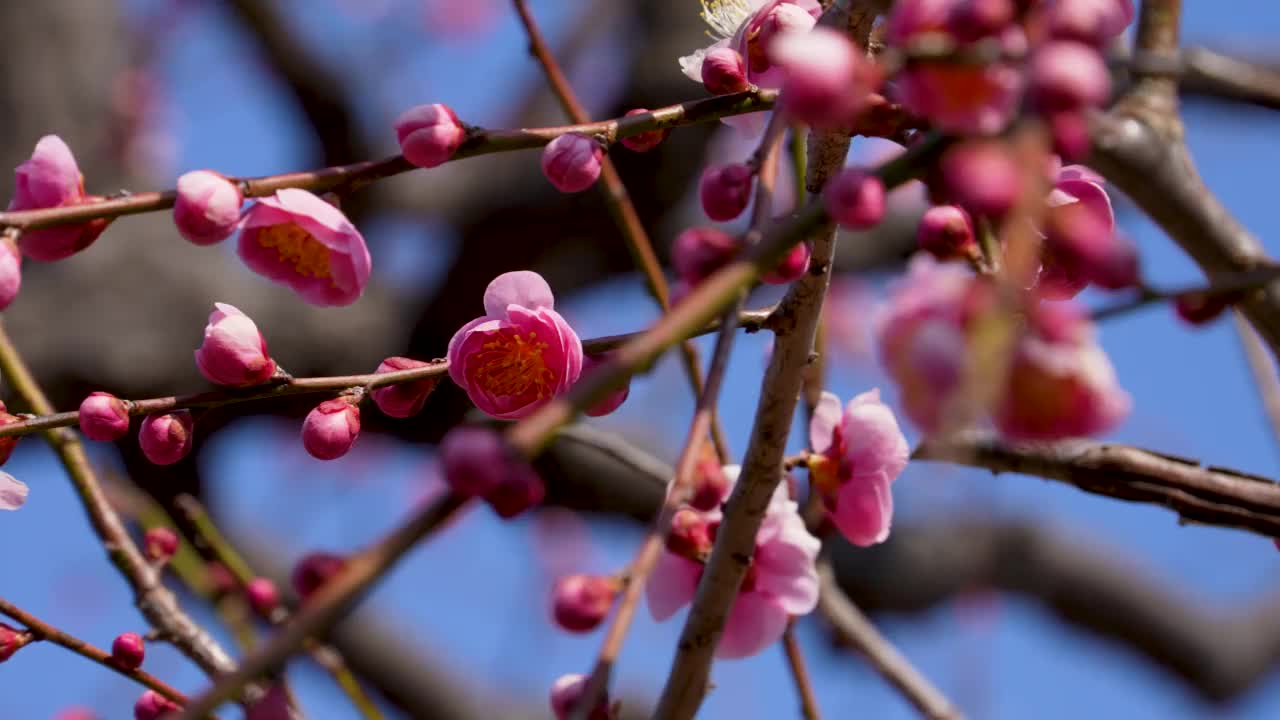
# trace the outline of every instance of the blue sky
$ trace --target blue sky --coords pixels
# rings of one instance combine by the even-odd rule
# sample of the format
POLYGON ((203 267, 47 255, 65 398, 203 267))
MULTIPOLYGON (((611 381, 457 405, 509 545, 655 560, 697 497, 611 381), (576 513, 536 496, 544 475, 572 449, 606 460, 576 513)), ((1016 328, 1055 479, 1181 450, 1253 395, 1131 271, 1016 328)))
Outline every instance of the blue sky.
MULTIPOLYGON (((639 536, 633 525, 562 518, 499 523, 490 513, 476 511, 410 556, 368 603, 436 658, 448 657, 459 682, 491 698, 540 703, 555 676, 590 667, 600 635, 568 636, 549 626, 546 596, 554 572, 615 569, 627 561, 639 536)), ((987 605, 946 606, 921 618, 882 618, 882 627, 904 652, 976 718, 1181 717, 1263 718, 1280 716, 1280 684, 1274 679, 1228 708, 1212 709, 1129 651, 1064 627, 1035 606, 1005 597, 987 605)), ((1133 559, 1139 572, 1177 589, 1188 600, 1225 614, 1277 589, 1280 557, 1269 542, 1239 532, 1178 526, 1172 513, 1110 501, 1024 476, 997 477, 938 465, 914 464, 894 488, 902 516, 922 521, 960 511, 1034 519, 1077 540, 1133 559)), ((291 424, 251 419, 226 432, 205 459, 214 502, 234 530, 271 542, 287 554, 356 548, 393 525, 432 483, 430 452, 366 438, 347 459, 322 464, 304 455, 291 424)), ((1189 330, 1167 308, 1156 307, 1105 324, 1100 333, 1136 409, 1113 438, 1278 477, 1280 460, 1230 322, 1189 330)), ((160 77, 170 102, 163 116, 175 150, 170 166, 156 171, 159 184, 181 171, 206 166, 240 175, 299 169, 312 149, 294 130, 297 113, 274 98, 247 47, 218 12, 198 3, 162 45, 160 77)), ((498 72, 523 58, 523 43, 510 17, 467 41, 417 43, 418 24, 369 24, 300 9, 331 0, 292 0, 286 4, 308 42, 327 53, 353 82, 372 78, 367 120, 372 128, 408 104, 440 100, 480 123, 499 124, 502 99, 534 77, 527 62, 520 72, 498 72), (395 71, 371 74, 393 56, 395 71)), ((7 598, 100 645, 141 625, 127 592, 92 541, 61 470, 38 442, 25 442, 5 469, 32 485, 30 504, 0 521, 7 598)), ((1280 254, 1272 170, 1280 161, 1273 114, 1197 104, 1187 109, 1189 141, 1203 176, 1242 220, 1280 254)), ((47 718, 73 702, 97 708, 106 719, 128 718, 137 687, 55 647, 29 647, 0 670, 0 718, 47 718)), ((804 623, 800 631, 826 717, 913 718, 910 709, 858 659, 832 650, 815 623, 804 623)), ((703 718, 794 718, 796 701, 778 649, 750 660, 717 664, 703 718)), ((1280 32, 1280 11, 1268 0, 1184 0, 1188 40, 1242 52, 1267 49, 1280 32)), ((654 413, 677 419, 692 412, 677 365, 665 360, 651 376, 637 381, 624 410, 598 423, 635 433, 670 456, 685 433, 679 422, 653 424, 654 413)), ((583 337, 641 328, 654 314, 634 277, 561 300, 583 337)), ((651 698, 661 687, 682 617, 658 626, 641 611, 617 670, 621 694, 651 698)), ((764 350, 762 336, 743 336, 734 359, 722 408, 733 447, 745 447, 764 350)), ((1145 275, 1157 285, 1194 282, 1199 272, 1155 227, 1128 211, 1121 222, 1141 248, 1145 275)), ((379 274, 376 283, 428 282, 446 254, 447 232, 434 232, 428 244, 395 243, 397 274, 379 274)), ((318 720, 353 716, 327 679, 300 663, 293 672, 304 707, 318 720)), ((168 647, 151 646, 146 667, 188 691, 202 687, 201 676, 168 647)), ((845 365, 833 370, 829 387, 844 398, 885 381, 872 367, 845 365)), ((551 31, 584 1, 532 3, 551 31)), ((405 228, 390 223, 367 231, 408 238, 405 228)), ((152 0, 133 0, 129 6, 146 11, 152 0)))

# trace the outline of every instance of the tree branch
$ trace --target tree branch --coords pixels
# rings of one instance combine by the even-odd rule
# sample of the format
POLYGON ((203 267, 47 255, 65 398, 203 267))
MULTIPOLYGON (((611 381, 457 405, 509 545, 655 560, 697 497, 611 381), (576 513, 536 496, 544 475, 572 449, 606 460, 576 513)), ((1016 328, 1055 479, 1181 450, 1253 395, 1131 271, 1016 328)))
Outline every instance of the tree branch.
POLYGON ((912 454, 912 459, 943 461, 998 471, 1035 475, 1075 486, 1086 492, 1129 501, 1166 506, 1179 514, 1182 521, 1248 530, 1269 537, 1280 537, 1280 485, 1265 478, 1214 466, 1204 467, 1194 461, 1156 453, 1129 446, 1103 444, 1087 441, 1073 441, 1050 444, 1006 444, 988 435, 968 434, 946 439, 930 439, 921 443, 912 454))

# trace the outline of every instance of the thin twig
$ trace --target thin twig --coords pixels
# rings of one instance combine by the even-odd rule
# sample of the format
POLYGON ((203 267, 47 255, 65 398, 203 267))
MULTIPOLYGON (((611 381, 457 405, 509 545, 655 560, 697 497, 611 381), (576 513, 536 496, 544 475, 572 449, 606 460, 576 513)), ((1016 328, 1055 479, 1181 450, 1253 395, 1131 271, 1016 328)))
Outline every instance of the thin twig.
MULTIPOLYGON (((158 570, 148 563, 106 497, 76 433, 63 429, 49 429, 43 434, 68 472, 95 533, 111 561, 125 578, 132 589, 136 606, 156 630, 210 676, 233 671, 235 663, 222 647, 181 608, 175 595, 162 584, 158 570)), ((51 415, 53 408, 30 372, 4 328, 0 323, 0 372, 23 402, 38 414, 51 415)))
MULTIPOLYGON (((174 504, 185 520, 197 531, 199 541, 203 543, 216 560, 228 569, 243 597, 248 598, 248 584, 257 577, 246 561, 221 531, 200 502, 192 496, 184 494, 175 499, 174 504)), ((316 663, 326 670, 362 716, 368 720, 382 720, 383 716, 376 704, 367 694, 338 651, 330 646, 310 638, 305 644, 308 652, 316 663)), ((289 614, 284 608, 278 607, 269 619, 274 624, 282 624, 288 620, 289 614)))
MULTIPOLYGON (((456 160, 488 154, 541 147, 557 137, 571 133, 602 137, 609 141, 657 130, 716 120, 724 117, 770 109, 776 98, 776 91, 759 90, 714 97, 672 105, 633 116, 568 126, 503 130, 472 129, 467 138, 450 160, 456 160)), ((319 193, 340 188, 353 188, 416 169, 400 155, 391 157, 305 171, 248 178, 230 178, 239 184, 245 197, 264 197, 284 188, 300 188, 319 193)), ((176 198, 176 190, 128 193, 122 197, 70 206, 45 209, 0 212, 0 228, 11 227, 24 230, 171 209, 176 198)))
POLYGON ((821 720, 821 713, 800 645, 795 637, 794 630, 795 622, 793 618, 789 623, 783 635, 783 647, 789 668, 801 702, 802 715, 807 720, 821 720))
MULTIPOLYGON (((382 373, 341 376, 291 378, 281 383, 237 391, 229 390, 210 391, 180 396, 172 396, 124 401, 129 414, 134 416, 170 412, 180 409, 205 409, 253 401, 305 394, 336 393, 353 388, 362 387, 368 390, 389 385, 413 382, 422 379, 447 375, 448 361, 439 360, 418 368, 382 373)), ((42 413, 11 424, 0 426, 0 437, 17 436, 58 428, 73 426, 80 420, 78 411, 42 413)), ((585 352, 598 353, 613 349, 638 336, 639 332, 583 340, 585 352)), ((739 317, 739 326, 750 333, 767 327, 771 308, 743 311, 739 317)), ((719 330, 722 321, 718 320, 700 329, 695 335, 708 334, 719 330)))
POLYGON ((1101 321, 1129 313, 1155 303, 1165 302, 1192 295, 1233 303, 1243 299, 1249 291, 1257 290, 1280 278, 1280 266, 1265 266, 1252 270, 1219 276, 1209 283, 1196 286, 1164 290, 1145 288, 1135 297, 1093 310, 1091 316, 1094 321, 1101 321))
POLYGON ((193 720, 212 711, 257 677, 282 665, 309 638, 320 637, 336 622, 352 609, 358 599, 380 579, 418 542, 440 528, 466 504, 467 498, 450 493, 435 500, 370 548, 348 558, 340 572, 321 587, 289 622, 259 650, 247 658, 236 670, 218 678, 212 687, 192 700, 183 710, 178 720, 193 720))
POLYGON ((1254 328, 1239 314, 1235 313, 1233 318, 1245 353, 1246 359, 1260 395, 1264 411, 1273 435, 1273 440, 1280 440, 1280 379, 1277 375, 1275 361, 1262 342, 1254 328))
MULTIPOLYGON (((602 158, 600 187, 607 207, 623 237, 632 256, 645 279, 646 287, 664 313, 670 311, 670 291, 656 254, 627 190, 611 158, 607 154, 602 158)), ((512 0, 530 42, 530 51, 541 66, 555 95, 567 116, 575 123, 582 125, 590 122, 590 116, 577 97, 545 40, 525 0, 512 0)), ((686 373, 695 397, 703 394, 701 359, 696 347, 690 341, 681 342, 681 354, 686 373)), ((711 436, 722 462, 728 462, 729 453, 727 441, 718 419, 713 416, 710 427, 711 436)))
POLYGON ((47 641, 65 648, 119 674, 131 679, 177 703, 182 704, 187 702, 187 697, 182 693, 158 678, 140 669, 131 670, 116 662, 109 653, 86 641, 69 634, 41 620, 4 599, 0 597, 0 614, 6 615, 24 626, 37 641, 47 641))
POLYGON ((819 584, 819 611, 831 624, 840 638, 867 658, 874 669, 903 695, 923 716, 932 720, 958 720, 962 717, 957 708, 887 640, 841 590, 827 559, 823 558, 818 564, 819 584))

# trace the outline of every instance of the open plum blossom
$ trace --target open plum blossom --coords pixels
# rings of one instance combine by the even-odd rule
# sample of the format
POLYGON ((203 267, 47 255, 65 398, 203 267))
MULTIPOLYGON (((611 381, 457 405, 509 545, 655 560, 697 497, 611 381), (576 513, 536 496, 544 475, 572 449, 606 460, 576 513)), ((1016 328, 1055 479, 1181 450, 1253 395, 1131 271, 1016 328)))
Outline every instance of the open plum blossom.
POLYGON ((938 431, 943 421, 944 409, 962 379, 968 354, 966 299, 973 291, 974 276, 960 263, 939 263, 926 253, 917 253, 910 262, 906 276, 892 287, 887 303, 877 314, 874 321, 881 363, 898 386, 904 414, 916 425, 927 432, 938 431))
POLYGON ((0 471, 0 510, 18 510, 26 501, 29 490, 28 486, 7 473, 0 471))
POLYGON ((1071 298, 1090 283, 1106 289, 1122 289, 1139 283, 1138 255, 1132 244, 1115 232, 1114 212, 1101 176, 1085 166, 1069 165, 1057 169, 1048 201, 1049 207, 1044 225, 1044 261, 1036 284, 1043 296, 1052 299, 1071 298))
POLYGON ((1051 440, 1092 435, 1109 430, 1127 415, 1131 407, 1131 399, 1118 385, 1114 371, 1102 348, 1096 344, 1088 316, 1075 304, 1045 303, 1031 309, 1027 330, 1018 341, 1010 366, 1007 383, 994 416, 996 426, 1008 438, 1030 440, 1051 440))
POLYGON ((449 375, 481 411, 500 419, 517 419, 525 417, 554 397, 566 391, 580 376, 584 362, 582 344, 577 334, 553 307, 554 300, 550 287, 539 274, 529 271, 515 271, 498 276, 489 284, 484 296, 485 315, 464 325, 451 339, 448 348, 449 375))
POLYGON ((259 200, 243 214, 237 252, 250 269, 278 283, 288 285, 307 302, 321 306, 349 306, 361 296, 371 271, 371 259, 363 237, 341 211, 310 192, 287 187, 259 200))
MULTIPOLYGON (((795 502, 789 499, 786 484, 782 482, 774 493, 756 537, 756 549, 738 594, 735 599, 715 654, 722 658, 742 658, 756 654, 781 638, 790 617, 812 612, 818 600, 818 580, 815 561, 822 543, 808 532, 795 502)), ((701 563, 670 551, 671 543, 659 559, 646 589, 650 612, 656 620, 663 621, 691 602, 703 570, 701 563)), ((722 518, 719 508, 703 514, 686 507, 676 514, 684 530, 700 521, 711 531, 722 518)), ((724 469, 730 483, 736 482, 740 467, 727 465, 724 469)))
POLYGON ((714 43, 679 59, 682 71, 695 82, 703 82, 702 63, 707 53, 717 48, 731 48, 744 59, 748 81, 762 87, 776 87, 782 79, 778 73, 770 73, 773 68, 765 51, 765 45, 772 35, 778 32, 806 31, 812 28, 821 12, 821 4, 815 0, 702 0, 702 17, 711 29, 710 35, 717 39, 714 43))
MULTIPOLYGON (((58 135, 46 135, 38 141, 30 158, 15 168, 14 194, 8 206, 11 211, 52 208, 76 205, 102 199, 85 193, 83 176, 70 149, 58 135)), ((101 219, 80 224, 62 225, 25 231, 18 240, 19 248, 25 256, 38 261, 58 261, 83 250, 95 241, 106 227, 108 221, 101 219)))
POLYGON ((812 481, 837 528, 853 544, 866 547, 886 540, 890 530, 893 508, 891 484, 906 466, 909 452, 907 442, 891 409, 880 400, 878 388, 855 396, 843 410, 836 395, 828 392, 823 393, 810 421, 810 442, 812 450, 808 464, 812 481))
MULTIPOLYGON (((892 291, 887 307, 877 319, 881 361, 899 387, 905 414, 926 433, 949 429, 944 424, 965 419, 954 414, 972 358, 984 350, 982 343, 994 314, 1009 311, 994 301, 993 286, 956 263, 940 265, 921 252, 911 261, 908 277, 892 291)), ((1027 319, 1014 339, 1005 374, 995 378, 997 403, 991 409, 996 427, 1009 438, 1051 440, 1098 434, 1113 428, 1127 413, 1131 404, 1127 394, 1119 387, 1112 366, 1094 338, 1089 318, 1073 304, 1043 303, 1029 293, 1019 311, 1027 319)))

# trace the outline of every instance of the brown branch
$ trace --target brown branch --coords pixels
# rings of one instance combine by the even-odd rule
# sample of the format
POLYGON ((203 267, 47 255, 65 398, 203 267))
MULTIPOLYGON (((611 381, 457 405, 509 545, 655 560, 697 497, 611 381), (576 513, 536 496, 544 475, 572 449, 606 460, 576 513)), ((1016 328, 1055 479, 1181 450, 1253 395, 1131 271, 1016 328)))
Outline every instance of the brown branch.
POLYGON ((1257 290, 1280 278, 1280 266, 1269 265, 1245 272, 1220 276, 1210 283, 1196 286, 1165 290, 1142 288, 1136 297, 1104 306, 1093 311, 1090 315, 1095 322, 1126 314, 1152 304, 1178 299, 1185 296, 1197 296, 1221 301, 1225 304, 1230 304, 1251 291, 1257 290))
MULTIPOLYGON (((776 98, 776 91, 762 91, 712 97, 664 107, 643 114, 578 125, 506 130, 473 129, 468 138, 450 160, 456 160, 488 154, 541 147, 562 134, 576 133, 603 137, 608 142, 646 132, 715 120, 728 116, 769 109, 776 98)), ((372 160, 314 170, 250 178, 231 178, 240 184, 245 198, 269 195, 283 188, 300 188, 322 193, 340 187, 355 187, 416 169, 399 155, 379 160, 372 160)), ((177 194, 172 190, 131 193, 115 199, 49 209, 0 212, 0 227, 13 227, 24 230, 171 209, 177 194)))
POLYGON ((1030 474, 1072 485, 1086 492, 1123 500, 1164 506, 1178 513, 1184 522, 1244 529, 1269 537, 1280 537, 1280 485, 1269 479, 1214 466, 1201 466, 1197 462, 1127 446, 1075 441, 1046 444, 1007 444, 986 435, 971 434, 923 441, 913 453, 912 459, 945 461, 1002 472, 1030 474))
POLYGON ((436 500, 419 512, 405 524, 396 528, 373 546, 348 558, 341 571, 324 585, 285 626, 260 649, 245 659, 239 668, 218 678, 211 688, 192 700, 183 710, 178 720, 194 720, 214 710, 253 680, 283 664, 309 638, 319 638, 336 622, 350 611, 360 597, 419 541, 440 528, 466 504, 467 499, 450 493, 436 500))
POLYGON ((910 663, 843 592, 828 561, 823 559, 818 566, 820 589, 818 610, 830 624, 841 641, 864 656, 876 671, 899 691, 923 716, 932 720, 959 720, 962 716, 958 709, 925 677, 910 663))
MULTIPOLYGON (((334 393, 360 387, 370 390, 379 387, 447 375, 448 361, 439 360, 417 368, 391 372, 341 376, 290 378, 281 383, 238 391, 218 390, 193 394, 124 401, 129 414, 134 416, 170 412, 180 409, 206 409, 248 402, 307 394, 334 393)), ((80 413, 76 411, 42 414, 0 427, 0 437, 19 436, 78 424, 80 413)), ((608 352, 641 334, 630 333, 583 340, 584 351, 591 353, 608 352)), ((738 326, 750 333, 768 327, 772 309, 742 311, 738 316, 738 326)), ((715 321, 694 334, 701 335, 719 331, 722 321, 715 321)))
MULTIPOLYGON (((607 207, 624 239, 636 265, 640 268, 648 290, 664 313, 670 311, 670 290, 649 237, 612 159, 606 153, 601 162, 600 187, 607 207)), ((530 51, 542 68, 553 91, 569 119, 579 125, 590 123, 590 117, 577 97, 547 44, 525 0, 512 0, 530 42, 530 51)), ((694 395, 699 397, 704 394, 701 360, 697 348, 686 340, 680 344, 683 364, 694 395)), ((729 453, 723 429, 716 417, 712 415, 709 429, 721 460, 727 462, 729 453)))
POLYGON ((128 669, 114 661, 111 654, 81 639, 67 633, 41 620, 0 597, 0 614, 6 615, 24 626, 32 635, 34 640, 47 641, 65 648, 136 682, 180 704, 186 703, 187 699, 185 695, 163 681, 140 669, 128 669))
POLYGON ((821 720, 821 713, 811 679, 809 675, 802 650, 794 633, 794 619, 788 624, 783 636, 783 649, 791 675, 801 702, 801 709, 802 717, 806 720, 821 720))
POLYGON ((1233 318, 1246 358, 1247 363, 1253 376, 1274 441, 1280 441, 1280 376, 1278 376, 1274 359, 1268 353, 1257 333, 1239 314, 1234 314, 1233 318))
MULTIPOLYGON (((162 584, 159 571, 147 561, 125 528, 121 519, 109 502, 76 434, 66 429, 51 429, 44 432, 45 438, 67 470, 95 533, 111 561, 125 578, 133 591, 135 605, 156 630, 210 676, 232 671, 236 664, 222 647, 201 627, 182 610, 175 595, 162 584)), ((2 325, 0 325, 0 371, 26 405, 39 414, 52 414, 53 409, 2 325)))

